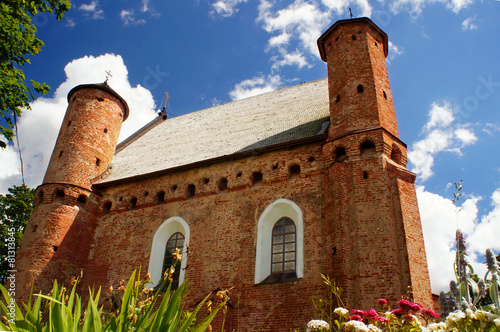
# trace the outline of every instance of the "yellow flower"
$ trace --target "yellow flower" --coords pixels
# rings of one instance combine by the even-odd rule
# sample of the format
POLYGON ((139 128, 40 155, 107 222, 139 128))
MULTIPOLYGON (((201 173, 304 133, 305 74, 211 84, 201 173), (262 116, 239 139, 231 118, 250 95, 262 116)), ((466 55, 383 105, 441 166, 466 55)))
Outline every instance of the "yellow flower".
POLYGON ((180 261, 182 260, 182 256, 180 252, 179 248, 175 248, 175 253, 174 251, 173 256, 176 260, 180 261))

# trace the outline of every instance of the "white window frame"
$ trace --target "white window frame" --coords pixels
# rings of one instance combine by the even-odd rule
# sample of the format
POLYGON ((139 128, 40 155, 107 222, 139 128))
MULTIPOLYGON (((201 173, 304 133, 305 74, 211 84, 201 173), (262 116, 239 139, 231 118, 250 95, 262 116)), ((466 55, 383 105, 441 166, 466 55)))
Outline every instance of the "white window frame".
POLYGON ((257 229, 256 257, 255 266, 255 277, 254 281, 256 285, 261 282, 271 274, 271 257, 272 235, 272 230, 276 222, 283 217, 288 217, 294 221, 296 228, 296 271, 297 278, 302 278, 304 274, 304 257, 303 253, 304 231, 303 214, 299 206, 292 201, 285 199, 278 199, 272 203, 264 210, 259 219, 257 229))
POLYGON ((156 287, 161 279, 162 275, 162 270, 165 254, 166 244, 171 236, 175 233, 178 232, 183 234, 185 238, 179 278, 179 285, 184 281, 187 262, 187 248, 190 238, 190 228, 186 221, 182 218, 175 216, 163 222, 154 235, 152 245, 148 271, 151 275, 152 287, 156 287))

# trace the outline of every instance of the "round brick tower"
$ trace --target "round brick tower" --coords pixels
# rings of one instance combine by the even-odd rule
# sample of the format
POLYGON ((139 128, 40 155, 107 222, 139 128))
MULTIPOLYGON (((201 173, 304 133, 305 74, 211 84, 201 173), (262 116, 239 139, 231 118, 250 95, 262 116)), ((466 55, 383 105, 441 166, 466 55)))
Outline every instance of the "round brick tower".
POLYGON ((431 291, 424 244, 414 183, 415 175, 406 168, 406 146, 399 138, 396 118, 385 61, 388 51, 388 36, 367 17, 338 21, 317 40, 322 59, 327 62, 328 72, 331 123, 323 150, 323 156, 328 173, 325 179, 325 217, 329 228, 327 243, 332 256, 330 273, 342 287, 350 307, 366 309, 374 306, 378 298, 385 297, 393 304, 404 296, 410 297, 424 305, 431 306, 431 291))
POLYGON ((54 279, 64 282, 74 276, 79 276, 87 258, 91 239, 98 214, 99 194, 92 191, 92 180, 98 178, 111 164, 121 127, 129 112, 127 104, 120 96, 105 83, 80 85, 72 89, 68 95, 68 106, 42 185, 38 187, 35 194, 34 207, 30 220, 30 224, 26 227, 21 247, 16 258, 17 277, 16 299, 26 299, 32 284, 35 284, 35 291, 50 291, 54 279))

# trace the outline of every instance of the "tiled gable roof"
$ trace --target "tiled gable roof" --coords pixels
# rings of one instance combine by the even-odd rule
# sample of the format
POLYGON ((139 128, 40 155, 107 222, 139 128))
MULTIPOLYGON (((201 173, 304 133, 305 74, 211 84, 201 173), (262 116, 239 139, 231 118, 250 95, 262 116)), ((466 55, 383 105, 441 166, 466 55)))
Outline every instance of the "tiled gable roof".
POLYGON ((98 182, 107 183, 157 172, 217 158, 312 137, 323 134, 329 121, 329 111, 327 78, 294 86, 217 106, 169 119, 147 131, 147 128, 127 145, 117 150, 108 174, 98 182))

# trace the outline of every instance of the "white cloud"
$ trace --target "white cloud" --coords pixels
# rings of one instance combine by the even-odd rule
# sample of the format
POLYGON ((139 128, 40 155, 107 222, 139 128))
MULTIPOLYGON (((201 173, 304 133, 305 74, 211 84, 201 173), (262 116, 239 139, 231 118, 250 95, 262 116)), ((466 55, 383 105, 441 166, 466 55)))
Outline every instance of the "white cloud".
POLYGON ((74 19, 70 18, 67 18, 66 21, 66 27, 73 28, 75 25, 76 27, 76 21, 75 23, 74 19))
POLYGON ((457 209, 450 199, 441 196, 427 191, 422 185, 416 187, 427 256, 432 287, 433 292, 447 291, 449 286, 449 281, 454 280, 453 264, 455 257, 455 237, 457 226, 468 236, 468 242, 471 255, 468 257, 475 267, 481 272, 481 265, 478 261, 478 256, 475 252, 475 241, 471 236, 477 233, 478 212, 477 203, 482 198, 472 196, 467 198, 462 205, 463 209, 458 214, 457 220, 457 209))
POLYGON ((82 4, 78 9, 85 12, 86 15, 91 15, 91 19, 97 20, 98 19, 104 19, 104 12, 103 10, 99 8, 99 3, 97 0, 93 0, 90 4, 82 4))
POLYGON ((429 119, 423 130, 424 137, 420 140, 413 143, 408 153, 408 159, 413 166, 412 171, 418 174, 420 182, 428 179, 433 175, 432 168, 434 164, 434 158, 436 154, 446 151, 455 153, 461 155, 463 148, 477 142, 477 138, 474 132, 466 125, 454 125, 453 109, 450 103, 446 102, 436 103, 436 102, 431 105, 429 112, 429 119))
POLYGON ((149 0, 143 0, 141 1, 142 5, 141 11, 143 12, 147 12, 149 9, 149 0))
MULTIPOLYGON (((74 87, 80 84, 98 83, 103 82, 106 76, 105 70, 111 71, 112 75, 109 80, 109 85, 127 101, 130 111, 130 117, 124 122, 120 135, 120 140, 126 138, 155 117, 154 101, 150 92, 139 85, 132 87, 128 80, 128 72, 120 55, 107 54, 97 57, 87 56, 68 63, 64 69, 66 74, 66 81, 61 83, 51 98, 40 98, 33 102, 31 111, 25 111, 18 124, 18 135, 22 149, 27 186, 36 187, 41 183, 57 137, 60 126, 67 107, 67 94, 74 87)), ((13 185, 21 184, 21 176, 17 151, 17 147, 10 145, 2 153, 0 161, 0 192, 4 192, 13 185)))
POLYGON ((120 13, 120 17, 122 20, 125 26, 134 25, 142 25, 146 23, 146 19, 136 19, 134 10, 127 10, 123 9, 120 13))
POLYGON ((282 85, 281 79, 279 75, 270 75, 267 77, 260 75, 243 81, 235 85, 235 87, 229 94, 232 100, 237 100, 276 90, 278 88, 282 85))
POLYGON ((213 9, 212 8, 211 14, 216 14, 223 17, 230 17, 234 15, 238 10, 237 6, 241 3, 245 3, 249 0, 218 0, 211 5, 213 9))
POLYGON ((261 6, 259 6, 259 13, 258 22, 263 22, 263 29, 270 33, 279 33, 277 35, 288 34, 294 37, 297 36, 302 46, 312 54, 318 55, 316 40, 322 34, 324 27, 332 21, 328 11, 322 11, 317 5, 300 0, 295 0, 292 4, 287 7, 274 12, 270 3, 266 1, 261 1, 261 6))
POLYGON ((476 24, 475 25, 476 16, 471 16, 473 17, 469 17, 462 22, 462 30, 477 30, 478 28, 476 24))
POLYGON ((401 46, 396 45, 390 41, 388 43, 389 50, 388 53, 388 59, 387 57, 388 62, 392 61, 393 60, 398 56, 404 53, 404 48, 401 46))
POLYGON ((415 16, 420 15, 422 11, 426 6, 431 5, 436 3, 440 3, 445 5, 447 9, 451 10, 456 13, 460 12, 462 9, 466 8, 474 2, 473 0, 394 0, 389 5, 392 11, 397 14, 403 11, 406 11, 415 16))
POLYGON ((491 211, 479 218, 477 205, 481 198, 476 196, 467 196, 462 205, 463 209, 459 212, 457 220, 456 206, 449 199, 427 191, 423 186, 416 186, 419 205, 432 287, 433 292, 447 291, 451 280, 455 280, 453 269, 453 264, 455 257, 455 233, 458 226, 466 236, 467 248, 469 261, 479 277, 484 277, 487 268, 482 264, 487 247, 498 253, 500 250, 500 243, 497 238, 500 233, 500 188, 496 189, 491 196, 491 211))
POLYGON ((98 3, 98 1, 93 1, 89 4, 84 4, 80 5, 79 10, 85 11, 88 12, 94 12, 96 10, 98 3))
POLYGON ((482 130, 488 134, 488 135, 492 137, 494 136, 496 132, 500 132, 500 125, 497 123, 487 123, 483 129, 482 130))
POLYGON ((311 67, 311 66, 307 61, 304 56, 300 51, 296 50, 295 52, 291 53, 287 53, 283 52, 283 55, 281 59, 276 59, 272 67, 274 69, 279 69, 280 67, 287 66, 291 66, 295 65, 296 66, 300 69, 304 67, 311 67))

